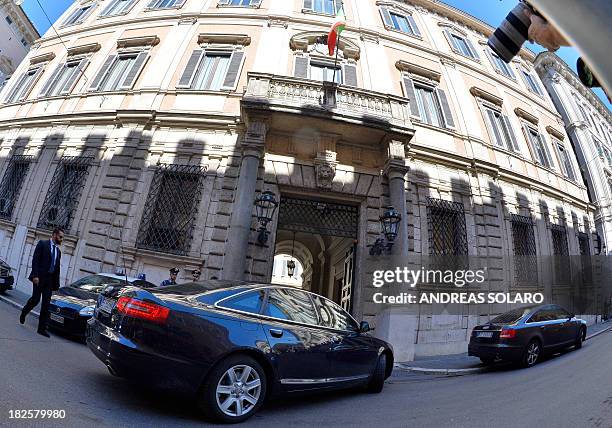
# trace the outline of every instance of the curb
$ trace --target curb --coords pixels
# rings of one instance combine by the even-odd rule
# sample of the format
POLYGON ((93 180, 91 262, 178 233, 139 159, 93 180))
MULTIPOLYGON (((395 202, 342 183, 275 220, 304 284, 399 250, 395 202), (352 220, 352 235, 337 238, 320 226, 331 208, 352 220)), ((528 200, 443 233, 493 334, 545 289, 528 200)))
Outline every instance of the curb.
POLYGON ((607 332, 611 330, 612 330, 612 325, 610 325, 610 326, 600 331, 587 336, 585 339, 586 340, 592 339, 593 338, 599 335, 607 332))
MULTIPOLYGON (((0 300, 1 300, 18 309, 22 309, 24 304, 20 304, 20 303, 13 300, 4 295, 0 295, 0 300)), ((36 310, 32 310, 29 314, 33 314, 34 316, 39 317, 40 313, 36 310)))

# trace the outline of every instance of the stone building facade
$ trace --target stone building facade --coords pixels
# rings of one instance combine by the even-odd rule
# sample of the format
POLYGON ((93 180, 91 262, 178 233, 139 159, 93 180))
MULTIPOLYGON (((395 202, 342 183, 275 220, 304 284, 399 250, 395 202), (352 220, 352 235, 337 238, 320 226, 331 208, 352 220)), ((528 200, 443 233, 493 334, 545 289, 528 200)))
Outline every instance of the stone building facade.
POLYGON ((599 235, 596 253, 605 255, 612 252, 612 116, 609 110, 591 90, 583 85, 576 74, 556 55, 549 53, 541 53, 535 60, 536 69, 564 121, 566 129, 575 150, 583 178, 588 188, 590 199, 596 208, 595 227, 599 235))
POLYGON ((0 40, 0 88, 2 88, 7 80, 14 72, 18 66, 28 53, 31 45, 40 37, 38 32, 21 7, 14 4, 13 0, 0 0, 0 33, 2 37, 0 40))
POLYGON ((16 72, 18 76, 0 94, 0 201, 0 255, 18 270, 17 287, 30 290, 26 278, 35 242, 59 224, 67 229, 61 278, 64 284, 90 273, 112 271, 124 265, 130 274, 144 272, 153 283, 165 278, 170 267, 180 267, 179 279, 188 280, 191 268, 202 267, 202 278, 271 280, 275 255, 291 255, 300 261, 302 287, 332 298, 357 316, 378 323, 376 334, 392 341, 400 361, 417 356, 464 351, 472 325, 508 306, 491 307, 486 314, 438 315, 380 308, 365 299, 370 285, 363 267, 371 247, 381 235, 380 215, 389 204, 402 214, 393 253, 399 255, 445 253, 502 259, 512 255, 580 254, 580 236, 592 250, 593 213, 562 121, 533 68, 534 54, 525 50, 507 67, 485 47, 492 28, 473 17, 436 1, 344 0, 347 28, 340 39, 337 64, 323 43, 341 2, 336 0, 102 0, 76 2, 56 23, 64 44, 51 32, 42 37, 16 72), (254 201, 268 190, 280 204, 268 226, 268 241, 260 243, 254 201))

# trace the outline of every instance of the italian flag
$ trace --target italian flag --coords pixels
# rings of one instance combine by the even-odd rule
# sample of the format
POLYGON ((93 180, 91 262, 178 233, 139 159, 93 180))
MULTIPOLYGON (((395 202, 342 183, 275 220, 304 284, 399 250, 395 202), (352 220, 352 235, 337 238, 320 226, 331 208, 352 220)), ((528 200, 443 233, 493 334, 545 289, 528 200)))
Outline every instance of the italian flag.
POLYGON ((333 56, 335 53, 337 45, 341 32, 345 30, 346 25, 346 21, 343 15, 338 14, 336 18, 336 22, 332 26, 330 32, 328 36, 328 41, 329 55, 333 56))

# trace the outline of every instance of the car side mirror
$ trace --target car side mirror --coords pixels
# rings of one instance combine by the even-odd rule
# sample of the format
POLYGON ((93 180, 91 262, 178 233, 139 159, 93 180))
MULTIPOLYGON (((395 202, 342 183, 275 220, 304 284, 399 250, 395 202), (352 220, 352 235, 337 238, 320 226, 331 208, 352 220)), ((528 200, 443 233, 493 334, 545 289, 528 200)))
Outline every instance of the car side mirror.
POLYGON ((370 331, 372 331, 372 329, 367 321, 362 321, 360 324, 360 330, 359 328, 360 333, 366 333, 370 331))

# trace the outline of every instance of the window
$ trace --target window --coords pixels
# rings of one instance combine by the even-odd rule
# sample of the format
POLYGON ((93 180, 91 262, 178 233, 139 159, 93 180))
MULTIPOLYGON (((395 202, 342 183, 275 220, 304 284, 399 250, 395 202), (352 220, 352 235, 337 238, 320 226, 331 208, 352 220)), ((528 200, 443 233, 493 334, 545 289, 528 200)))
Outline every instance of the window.
POLYGON ((84 156, 70 157, 61 157, 60 163, 57 166, 54 174, 42 208, 37 227, 50 230, 56 227, 60 227, 68 231, 70 228, 80 197, 93 158, 84 156))
POLYGON ((522 68, 521 73, 525 82, 527 86, 530 91, 541 96, 543 95, 542 91, 534 76, 530 73, 523 69, 522 68))
POLYGON ((77 281, 69 286, 76 288, 84 290, 93 293, 98 293, 102 291, 106 286, 111 285, 120 285, 125 283, 125 279, 115 278, 110 277, 101 275, 91 275, 77 281))
POLYGON ((421 35, 415 20, 411 14, 405 14, 390 10, 386 7, 381 7, 381 13, 385 27, 407 34, 420 37, 421 35))
POLYGON ((304 5, 303 10, 308 11, 329 15, 336 15, 342 8, 342 0, 304 0, 304 5))
POLYGON ((159 165, 155 172, 144 209, 143 216, 138 233, 137 242, 138 247, 172 254, 185 255, 190 251, 192 235, 202 191, 205 169, 199 166, 179 165, 159 165))
POLYGON ((284 320, 288 320, 311 325, 318 325, 318 319, 316 311, 309 294, 302 291, 285 288, 269 288, 268 302, 262 314, 267 316, 284 320))
POLYGON ((207 51, 200 49, 193 50, 193 52, 181 77, 177 86, 179 88, 186 88, 196 90, 209 90, 213 91, 226 90, 234 90, 238 82, 245 57, 244 51, 207 51))
POLYGON ((180 8, 184 4, 186 0, 153 0, 148 4, 147 8, 150 9, 159 9, 180 8))
POLYGON ((13 23, 12 19, 8 16, 5 17, 6 22, 10 25, 13 23))
POLYGON ((218 6, 225 6, 246 7, 259 7, 261 4, 261 0, 219 0, 218 6))
POLYGON ((40 77, 43 71, 43 67, 32 67, 17 79, 13 87, 9 92, 7 97, 4 102, 8 103, 17 102, 25 100, 29 94, 31 90, 36 83, 40 77))
POLYGON ((309 56, 296 56, 295 60, 294 75, 296 77, 329 82, 334 81, 339 84, 356 87, 358 87, 356 66, 352 63, 343 60, 335 67, 334 62, 321 58, 312 58, 309 56))
POLYGON ((75 59, 77 60, 72 60, 58 66, 53 73, 45 83, 39 95, 42 97, 68 94, 72 91, 78 80, 83 74, 84 70, 88 64, 88 59, 75 59))
POLYGON ((104 63, 93 81, 89 89, 91 91, 108 91, 127 90, 131 89, 143 69, 148 56, 145 50, 140 52, 127 52, 109 56, 104 63))
POLYGON ((320 318, 320 326, 331 328, 338 330, 349 331, 357 331, 358 327, 352 317, 338 305, 322 297, 316 295, 312 295, 315 305, 318 310, 320 318))
POLYGON ((427 215, 429 238, 429 253, 433 255, 468 255, 468 250, 467 233, 465 220, 464 207, 462 203, 446 201, 432 198, 428 198, 427 215))
POLYGON ((553 321, 557 319, 557 315, 554 309, 550 308, 547 308, 540 310, 533 315, 527 322, 530 323, 534 322, 538 322, 553 321))
POLYGON ((535 162, 548 168, 552 168, 553 164, 550 154, 546 146, 545 140, 540 133, 536 130, 527 125, 524 125, 525 129, 525 133, 527 138, 530 143, 535 158, 535 162))
POLYGON ((11 220, 14 208, 19 196, 21 188, 27 175, 33 156, 13 155, 9 161, 8 167, 0 183, 0 218, 11 220))
POLYGON ((517 322, 529 313, 532 310, 529 308, 519 308, 509 311, 494 318, 489 322, 495 324, 512 324, 517 322))
POLYGON ((101 17, 106 17, 120 15, 128 13, 132 7, 136 2, 136 0, 112 0, 108 5, 100 14, 101 17))
POLYGON ((489 57, 490 60, 496 71, 497 72, 504 75, 509 78, 515 79, 515 75, 510 65, 503 60, 493 51, 489 47, 485 47, 485 51, 489 57))
POLYGON ((479 59, 479 55, 475 47, 467 37, 445 28, 444 32, 451 47, 454 52, 469 58, 477 60, 479 59))
POLYGON ((257 290, 259 291, 248 292, 220 302, 219 306, 226 308, 254 314, 259 314, 264 301, 265 294, 265 290, 257 290))
POLYGON ((410 77, 404 75, 403 82, 405 97, 409 99, 410 107, 412 116, 425 123, 435 126, 453 129, 455 126, 448 99, 444 90, 417 81, 413 81, 410 77))
POLYGON ((576 176, 571 160, 570 154, 566 149, 564 144, 559 141, 555 141, 555 145, 559 156, 560 164, 563 175, 573 181, 576 181, 576 176))
POLYGON ((89 15, 93 10, 95 3, 79 7, 69 15, 67 19, 63 22, 62 26, 69 26, 79 24, 83 22, 89 15))
POLYGON ((28 42, 24 39, 26 38, 22 38, 21 40, 21 44, 25 47, 29 46, 28 45, 28 42))
POLYGON ((537 271, 536 246, 532 218, 513 214, 511 216, 511 225, 513 248, 515 257, 514 260, 514 268, 515 278, 518 284, 533 284, 537 283, 538 276, 537 271))
POLYGON ((565 256, 569 255, 568 243, 567 238, 567 234, 565 226, 561 225, 555 225, 551 225, 551 229, 553 245, 553 254, 560 256, 565 256))
POLYGON ((512 126, 508 117, 497 110, 483 105, 483 111, 485 115, 485 121, 488 127, 491 138, 495 145, 515 152, 521 152, 512 129, 512 126))

